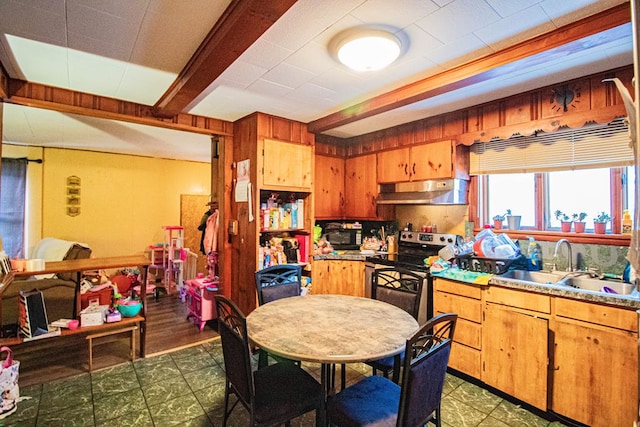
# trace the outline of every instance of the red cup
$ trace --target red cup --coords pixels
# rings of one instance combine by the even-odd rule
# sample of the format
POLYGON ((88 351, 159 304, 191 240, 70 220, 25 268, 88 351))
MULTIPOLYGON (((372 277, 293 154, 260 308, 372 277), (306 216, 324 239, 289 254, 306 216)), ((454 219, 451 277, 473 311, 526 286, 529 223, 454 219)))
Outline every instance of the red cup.
POLYGON ((74 320, 70 320, 68 323, 68 328, 71 329, 76 329, 79 325, 79 321, 75 319, 74 320))

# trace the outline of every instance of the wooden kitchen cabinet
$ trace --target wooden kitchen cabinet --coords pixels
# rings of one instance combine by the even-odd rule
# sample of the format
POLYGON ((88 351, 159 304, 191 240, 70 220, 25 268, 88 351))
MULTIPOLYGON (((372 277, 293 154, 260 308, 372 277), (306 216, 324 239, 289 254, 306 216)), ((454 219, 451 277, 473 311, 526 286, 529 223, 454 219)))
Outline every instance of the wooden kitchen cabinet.
POLYGON ((377 178, 379 183, 392 183, 457 177, 457 156, 453 156, 453 142, 449 140, 423 144, 377 153, 377 178))
POLYGON ((462 283, 440 278, 434 278, 434 315, 449 312, 457 313, 458 316, 449 363, 451 368, 479 379, 481 375, 482 325, 482 304, 481 299, 482 289, 477 285, 462 283))
POLYGON ((483 316, 482 370, 482 381, 542 410, 547 410, 548 352, 549 322, 551 307, 551 296, 493 286, 485 290, 485 302, 483 316))
POLYGON ((343 213, 345 204, 345 159, 336 157, 316 155, 315 160, 315 166, 314 189, 316 203, 315 204, 315 219, 334 219, 343 217, 343 213))
POLYGON ((295 190, 310 192, 312 191, 312 171, 313 151, 312 146, 266 139, 264 140, 263 159, 262 165, 263 167, 263 188, 295 190))
POLYGON ((312 267, 312 294, 337 294, 364 297, 364 290, 365 276, 364 263, 360 261, 324 260, 314 260, 312 267))
POLYGON ((378 187, 376 179, 376 154, 371 154, 362 156, 348 158, 345 162, 345 196, 344 215, 346 218, 359 219, 378 219, 376 199, 378 195, 378 187))
POLYGON ((616 426, 632 426, 637 416, 638 392, 638 347, 637 314, 633 309, 620 308, 556 298, 556 316, 551 326, 555 340, 553 348, 552 390, 550 404, 552 411, 593 427, 616 426))

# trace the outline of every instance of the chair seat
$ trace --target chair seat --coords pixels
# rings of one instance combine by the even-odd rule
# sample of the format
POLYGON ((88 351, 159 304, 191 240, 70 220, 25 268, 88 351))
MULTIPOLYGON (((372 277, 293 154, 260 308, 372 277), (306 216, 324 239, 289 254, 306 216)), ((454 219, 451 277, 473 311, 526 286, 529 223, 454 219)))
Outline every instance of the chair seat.
POLYGON ((255 396, 255 418, 257 423, 267 425, 280 423, 290 419, 292 414, 297 414, 301 415, 316 408, 321 404, 323 397, 322 387, 313 377, 293 363, 284 362, 267 366, 254 372, 255 396))
MULTIPOLYGON (((394 367, 394 362, 395 356, 391 356, 371 361, 365 363, 377 369, 385 371, 391 371, 394 367)), ((400 363, 402 364, 404 360, 404 350, 400 355, 400 363)))
POLYGON ((370 376, 343 390, 327 401, 327 410, 329 418, 332 422, 342 427, 369 426, 381 427, 386 426, 396 426, 401 390, 400 386, 390 380, 380 376, 370 376))

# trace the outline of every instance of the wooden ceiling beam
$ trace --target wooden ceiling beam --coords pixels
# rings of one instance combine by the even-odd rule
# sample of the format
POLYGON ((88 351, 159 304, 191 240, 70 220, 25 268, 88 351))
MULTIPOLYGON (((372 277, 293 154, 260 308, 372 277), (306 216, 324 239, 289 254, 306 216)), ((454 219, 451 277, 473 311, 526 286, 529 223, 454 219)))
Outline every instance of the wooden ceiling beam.
POLYGON ((483 81, 512 73, 513 69, 499 70, 499 67, 513 63, 601 32, 631 22, 630 3, 624 3, 597 14, 593 15, 505 49, 485 56, 448 70, 369 99, 308 123, 308 131, 315 133, 319 133, 427 99, 483 81))
POLYGON ((233 123, 223 120, 183 113, 178 114, 169 118, 159 118, 154 116, 152 106, 76 91, 13 79, 9 79, 8 86, 8 96, 4 97, 4 102, 74 114, 105 119, 115 120, 176 130, 212 135, 228 136, 233 134, 233 123))
POLYGON ((180 112, 190 104, 245 51, 294 4, 297 0, 233 0, 186 65, 177 78, 154 106, 154 114, 163 117, 170 117, 180 112))

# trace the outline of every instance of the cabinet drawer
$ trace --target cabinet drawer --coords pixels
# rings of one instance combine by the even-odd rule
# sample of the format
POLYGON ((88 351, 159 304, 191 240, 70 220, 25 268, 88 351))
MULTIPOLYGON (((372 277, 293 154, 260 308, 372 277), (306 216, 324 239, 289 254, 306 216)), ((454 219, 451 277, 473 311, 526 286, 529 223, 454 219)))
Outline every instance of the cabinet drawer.
POLYGON ((434 299, 434 309, 439 312, 450 312, 457 313, 460 318, 469 320, 477 323, 481 323, 482 317, 482 306, 480 301, 473 299, 442 292, 435 292, 434 299))
POLYGON ((482 325, 463 319, 459 317, 457 320, 454 333, 454 341, 479 350, 481 349, 482 335, 481 336, 482 325))
POLYGON ((481 352, 461 344, 454 342, 452 344, 451 355, 448 366, 456 370, 469 375, 480 380, 481 372, 481 352))
POLYGON ((613 307, 581 301, 561 298, 555 298, 555 307, 556 315, 569 318, 634 332, 638 332, 638 319, 636 310, 613 307))
POLYGON ((480 286, 457 282, 444 279, 437 278, 435 281, 435 290, 438 291, 446 292, 458 295, 476 299, 481 299, 481 294, 482 290, 480 286))
POLYGON ((550 296, 505 288, 495 286, 491 286, 485 290, 485 299, 486 301, 518 308, 530 310, 545 313, 550 313, 551 300, 550 296))

